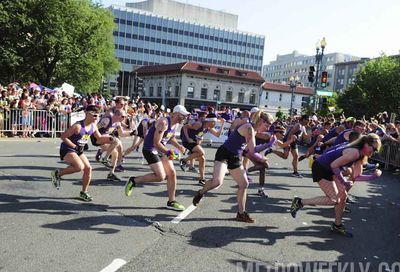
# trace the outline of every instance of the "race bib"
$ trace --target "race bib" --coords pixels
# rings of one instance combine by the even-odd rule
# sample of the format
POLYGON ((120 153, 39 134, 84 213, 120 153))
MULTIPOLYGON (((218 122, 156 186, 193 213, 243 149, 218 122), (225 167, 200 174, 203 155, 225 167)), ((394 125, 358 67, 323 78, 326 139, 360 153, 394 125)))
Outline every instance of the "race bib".
POLYGON ((85 135, 84 134, 80 140, 78 140, 78 144, 81 146, 85 146, 88 142, 90 138, 90 135, 86 134, 85 135))

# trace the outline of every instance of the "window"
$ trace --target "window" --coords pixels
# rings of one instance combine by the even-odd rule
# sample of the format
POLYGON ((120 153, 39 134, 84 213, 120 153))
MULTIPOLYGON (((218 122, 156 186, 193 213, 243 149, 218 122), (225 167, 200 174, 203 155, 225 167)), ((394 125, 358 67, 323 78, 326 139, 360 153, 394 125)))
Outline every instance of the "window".
POLYGON ((149 96, 152 97, 154 92, 154 87, 150 86, 152 87, 149 87, 149 96))
POLYGON ((201 94, 200 98, 206 100, 207 99, 207 95, 208 89, 206 88, 201 88, 201 94))
POLYGON ((172 87, 170 86, 168 86, 168 88, 166 92, 166 97, 171 97, 172 91, 172 87))
POLYGON ((214 90, 214 93, 213 100, 218 101, 220 100, 220 90, 214 90))
POLYGON ((252 91, 250 97, 249 103, 251 104, 255 104, 256 102, 256 95, 255 91, 252 91))
POLYGON ((232 102, 232 91, 227 91, 226 94, 226 101, 228 102, 232 102))
POLYGON ((187 98, 193 98, 194 96, 194 88, 190 86, 189 88, 188 86, 187 93, 187 98))
POLYGON ((175 86, 175 97, 179 97, 180 91, 180 87, 179 86, 175 86))
POLYGON ((238 97, 238 103, 244 103, 244 93, 243 92, 239 92, 238 97))
POLYGON ((280 94, 279 96, 279 100, 281 103, 282 99, 282 94, 280 94))
POLYGON ((162 96, 162 88, 163 87, 159 86, 157 88, 157 96, 160 97, 162 96))
POLYGON ((269 93, 267 91, 265 94, 265 100, 268 100, 269 96, 269 93))

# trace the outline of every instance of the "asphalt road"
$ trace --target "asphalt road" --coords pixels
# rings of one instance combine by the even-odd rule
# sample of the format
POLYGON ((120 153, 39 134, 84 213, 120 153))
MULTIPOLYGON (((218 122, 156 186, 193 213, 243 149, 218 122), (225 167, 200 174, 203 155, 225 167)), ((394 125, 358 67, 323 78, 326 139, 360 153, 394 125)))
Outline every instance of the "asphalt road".
MULTIPOLYGON (((0 141, 0 271, 103 271, 113 271, 110 264, 117 259, 126 264, 118 271, 308 271, 318 271, 400 271, 400 178, 386 171, 380 180, 369 183, 358 183, 352 190, 352 194, 357 197, 357 203, 349 205, 352 212, 345 215, 345 225, 355 234, 353 239, 329 233, 329 227, 333 219, 333 209, 328 207, 310 207, 300 211, 297 219, 291 218, 288 209, 293 196, 309 197, 322 195, 320 189, 312 182, 308 162, 302 162, 299 166, 304 179, 291 177, 291 162, 270 155, 270 169, 267 174, 267 191, 270 198, 262 198, 256 195, 258 184, 252 183, 249 188, 247 210, 257 220, 253 225, 234 221, 236 210, 236 185, 230 176, 226 177, 223 186, 207 195, 197 208, 179 223, 171 222, 179 213, 164 209, 167 199, 165 183, 148 185, 134 189, 132 197, 125 197, 123 192, 124 184, 105 180, 108 171, 94 160, 95 148, 87 152, 94 170, 90 191, 95 201, 85 204, 77 198, 81 187, 79 173, 63 178, 60 190, 55 190, 50 183, 50 171, 56 167, 65 167, 58 159, 59 140, 46 139, 20 140, 8 139, 0 141)), ((177 200, 189 208, 195 191, 199 189, 195 173, 183 173, 176 163, 178 181, 177 200)), ((142 164, 140 153, 135 152, 126 162, 127 172, 117 174, 125 180, 130 176, 149 172, 148 166, 142 164)), ((216 148, 206 148, 208 178, 212 170, 212 161, 216 148)))

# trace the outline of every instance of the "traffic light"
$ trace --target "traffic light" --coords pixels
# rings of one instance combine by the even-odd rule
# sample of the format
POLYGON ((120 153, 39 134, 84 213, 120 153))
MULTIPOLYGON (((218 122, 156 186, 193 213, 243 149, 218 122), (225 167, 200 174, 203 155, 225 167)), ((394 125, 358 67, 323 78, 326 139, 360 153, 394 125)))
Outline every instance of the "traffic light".
POLYGON ((135 73, 134 82, 134 93, 137 94, 142 94, 143 90, 143 79, 139 77, 138 77, 137 73, 135 73))
POLYGON ((137 91, 138 95, 140 92, 140 95, 143 91, 143 86, 144 88, 143 83, 143 79, 138 77, 136 83, 137 91))
POLYGON ((315 74, 314 76, 315 69, 314 66, 310 66, 309 69, 308 81, 311 83, 315 82, 314 81, 315 74))
POLYGON ((323 71, 321 77, 321 87, 324 88, 327 86, 328 78, 328 73, 325 71, 323 71))

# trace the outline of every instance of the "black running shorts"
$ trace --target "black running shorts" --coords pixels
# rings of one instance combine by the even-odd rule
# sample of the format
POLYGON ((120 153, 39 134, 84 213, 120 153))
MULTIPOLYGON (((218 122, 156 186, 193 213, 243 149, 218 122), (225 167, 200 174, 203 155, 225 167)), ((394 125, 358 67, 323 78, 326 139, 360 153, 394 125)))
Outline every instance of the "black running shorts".
POLYGON ((182 142, 182 145, 191 152, 192 152, 193 148, 195 148, 198 144, 196 143, 182 142))
POLYGON ((313 182, 318 182, 323 179, 330 181, 334 181, 333 180, 334 173, 330 170, 327 169, 321 165, 318 161, 314 161, 312 167, 312 174, 313 182))
POLYGON ((239 168, 241 165, 241 163, 240 156, 234 154, 229 151, 222 145, 218 148, 218 149, 215 156, 215 161, 218 161, 229 164, 228 165, 228 169, 232 170, 233 169, 239 168))
POLYGON ((160 155, 158 154, 154 154, 153 151, 150 151, 143 149, 142 152, 143 155, 149 165, 162 161, 160 159, 160 155))

